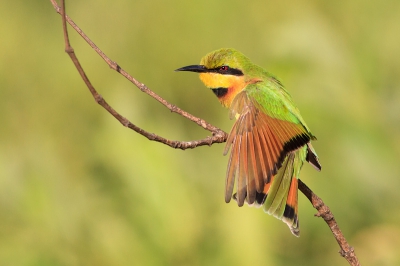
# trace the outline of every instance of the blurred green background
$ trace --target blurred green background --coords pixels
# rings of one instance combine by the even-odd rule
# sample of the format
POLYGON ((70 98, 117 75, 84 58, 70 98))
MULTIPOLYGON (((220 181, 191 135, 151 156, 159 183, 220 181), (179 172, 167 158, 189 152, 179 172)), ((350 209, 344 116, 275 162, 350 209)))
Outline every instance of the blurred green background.
MULTIPOLYGON (((124 127, 95 103, 64 50, 61 19, 48 1, 2 1, 0 5, 0 254, 1 265, 348 265, 338 254, 339 247, 322 219, 313 217, 315 211, 304 196, 300 193, 301 238, 293 237, 285 224, 259 210, 224 203, 224 181, 227 158, 222 156, 223 144, 183 151, 152 142, 124 127)), ((204 54, 222 47, 236 48, 278 77, 292 95, 309 127, 318 138, 314 145, 323 166, 320 173, 305 164, 301 177, 330 207, 345 235, 364 265, 400 265, 400 59, 400 2, 396 0, 378 1, 217 1, 90 1, 67 1, 67 12, 104 52, 128 72, 170 102, 226 131, 230 129, 232 122, 213 94, 204 88, 195 74, 173 72, 176 68, 197 63, 204 54)), ((205 138, 209 133, 161 106, 107 66, 70 27, 72 45, 93 84, 111 105, 136 125, 170 139, 189 140, 205 138)))

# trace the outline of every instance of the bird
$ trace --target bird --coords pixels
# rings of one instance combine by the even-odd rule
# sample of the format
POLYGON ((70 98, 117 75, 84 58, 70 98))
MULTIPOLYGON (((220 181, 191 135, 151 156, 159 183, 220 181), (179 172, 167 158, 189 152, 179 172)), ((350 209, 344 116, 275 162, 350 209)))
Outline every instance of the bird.
POLYGON ((212 91, 224 107, 229 108, 229 119, 236 119, 227 139, 223 155, 227 155, 230 150, 226 174, 225 193, 225 202, 229 203, 233 197, 240 208, 246 202, 249 206, 262 207, 265 212, 281 220, 287 224, 293 235, 298 237, 300 233, 298 214, 298 182, 300 171, 305 161, 311 164, 318 172, 322 169, 318 157, 310 142, 316 139, 303 119, 291 96, 277 78, 258 65, 252 63, 250 59, 240 52, 231 48, 222 48, 209 53, 202 58, 199 65, 189 65, 175 70, 199 73, 200 79, 208 89, 212 91), (234 191, 236 181, 236 193, 234 191))

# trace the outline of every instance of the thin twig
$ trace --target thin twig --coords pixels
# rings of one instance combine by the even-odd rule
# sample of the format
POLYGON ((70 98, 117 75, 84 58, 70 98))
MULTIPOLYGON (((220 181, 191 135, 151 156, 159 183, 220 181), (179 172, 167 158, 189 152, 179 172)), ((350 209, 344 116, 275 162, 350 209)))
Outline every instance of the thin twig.
MULTIPOLYGON (((136 80, 125 71, 115 62, 109 59, 86 35, 65 13, 65 5, 64 0, 61 0, 61 8, 54 0, 50 0, 56 10, 62 17, 63 28, 65 44, 65 50, 68 54, 75 65, 82 78, 92 94, 96 102, 108 111, 112 115, 123 125, 146 137, 150 140, 156 141, 167 145, 174 148, 185 149, 205 145, 211 145, 214 143, 222 143, 226 141, 228 134, 220 129, 208 123, 204 120, 196 117, 169 103, 161 97, 152 91, 145 85, 136 80), (127 119, 114 110, 93 87, 79 62, 69 41, 66 23, 67 21, 86 41, 105 61, 110 67, 121 74, 139 88, 143 92, 149 95, 165 106, 173 112, 177 113, 190 120, 212 133, 213 135, 201 140, 189 141, 172 141, 161 137, 155 134, 146 131, 133 124, 127 119)), ((316 216, 323 218, 331 230, 341 249, 339 253, 353 266, 359 266, 360 264, 356 256, 353 248, 349 245, 338 226, 331 211, 317 195, 305 184, 299 179, 299 189, 309 200, 318 212, 316 216)))
POLYGON ((360 266, 358 259, 355 254, 354 248, 349 245, 338 225, 333 215, 328 206, 325 205, 321 198, 320 198, 315 194, 313 192, 308 186, 299 179, 298 187, 301 192, 307 197, 313 206, 319 212, 315 216, 323 218, 329 227, 333 234, 341 249, 339 252, 349 263, 350 265, 355 266, 360 266))
POLYGON ((208 123, 203 119, 196 117, 174 105, 170 103, 152 91, 145 85, 134 78, 130 75, 117 64, 104 54, 90 39, 64 12, 64 1, 61 1, 61 7, 59 7, 55 0, 50 0, 54 8, 62 17, 65 45, 65 50, 68 54, 94 98, 96 102, 104 108, 120 122, 123 126, 127 127, 144 136, 150 140, 162 143, 174 148, 178 148, 184 150, 190 148, 194 148, 198 146, 211 145, 214 143, 222 143, 226 141, 227 137, 227 133, 216 127, 208 123), (110 67, 118 72, 130 81, 142 91, 155 99, 166 107, 172 112, 174 112, 194 122, 198 125, 211 132, 212 135, 200 140, 188 141, 179 141, 169 140, 152 133, 146 131, 140 128, 121 115, 107 103, 104 99, 96 90, 87 77, 75 54, 74 49, 71 47, 67 31, 66 22, 68 22, 104 60, 110 67))

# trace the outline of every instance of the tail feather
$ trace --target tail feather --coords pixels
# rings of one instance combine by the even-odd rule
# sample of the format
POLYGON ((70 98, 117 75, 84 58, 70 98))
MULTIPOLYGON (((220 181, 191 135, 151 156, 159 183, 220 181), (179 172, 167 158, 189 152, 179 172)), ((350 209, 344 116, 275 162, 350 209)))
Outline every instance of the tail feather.
POLYGON ((291 184, 291 180, 293 176, 293 165, 295 157, 295 153, 291 152, 286 158, 282 166, 274 177, 274 179, 268 191, 266 200, 263 206, 265 212, 274 216, 279 219, 283 219, 282 218, 284 211, 284 205, 286 201, 289 189, 291 184))
MULTIPOLYGON (((313 158, 312 160, 317 168, 320 168, 318 158, 310 145, 302 148, 288 154, 283 163, 282 166, 274 176, 272 176, 268 183, 265 183, 262 192, 256 192, 255 199, 249 202, 248 195, 244 194, 246 201, 250 206, 260 207, 262 206, 265 212, 272 215, 287 224, 293 235, 298 237, 300 233, 298 214, 298 176, 304 161, 309 158, 313 158)), ((233 194, 233 199, 237 200, 237 194, 233 194)))
POLYGON ((298 213, 298 179, 295 177, 293 177, 291 183, 289 190, 288 196, 286 202, 285 209, 282 220, 284 222, 288 225, 291 231, 295 236, 299 236, 300 232, 299 228, 298 213))

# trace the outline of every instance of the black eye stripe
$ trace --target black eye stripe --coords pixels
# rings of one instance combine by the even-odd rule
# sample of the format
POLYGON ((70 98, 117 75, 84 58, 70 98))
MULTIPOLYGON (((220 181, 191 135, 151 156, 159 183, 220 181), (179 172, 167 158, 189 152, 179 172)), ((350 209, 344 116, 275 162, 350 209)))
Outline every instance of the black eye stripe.
POLYGON ((229 68, 229 66, 226 70, 222 70, 221 67, 223 66, 211 69, 208 69, 207 73, 208 72, 217 73, 225 75, 227 75, 242 76, 243 74, 243 72, 241 70, 233 68, 229 68))

